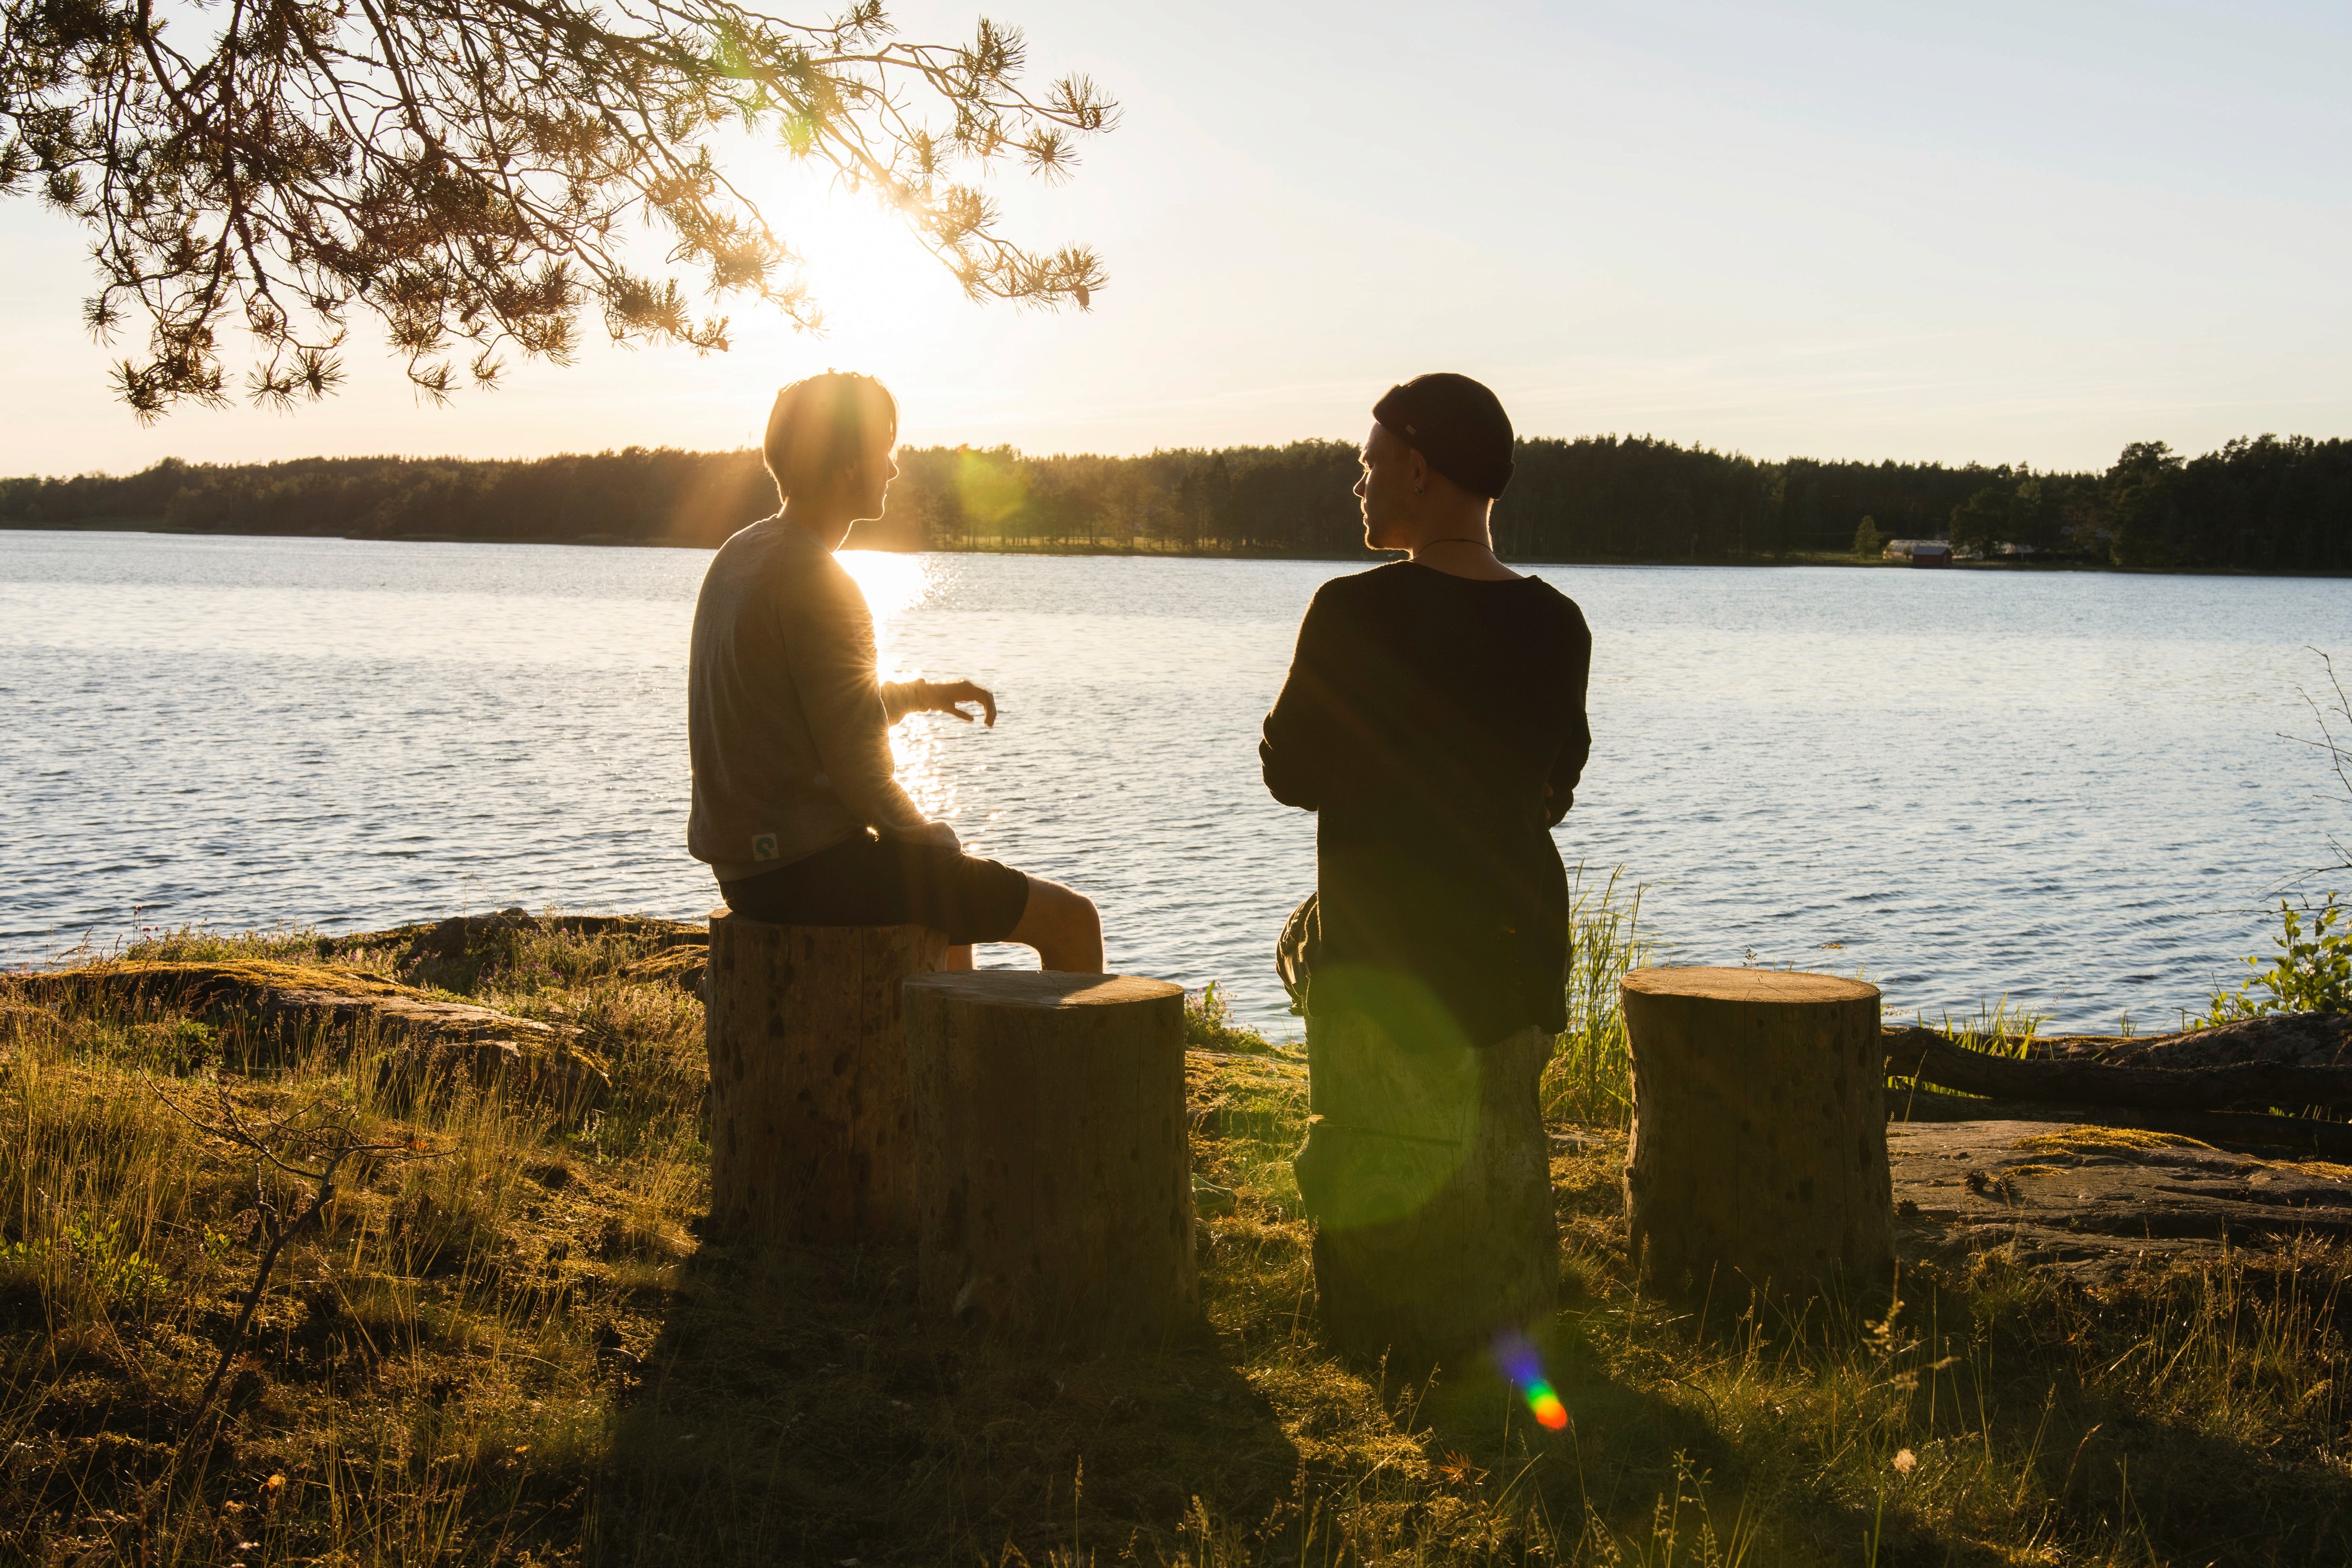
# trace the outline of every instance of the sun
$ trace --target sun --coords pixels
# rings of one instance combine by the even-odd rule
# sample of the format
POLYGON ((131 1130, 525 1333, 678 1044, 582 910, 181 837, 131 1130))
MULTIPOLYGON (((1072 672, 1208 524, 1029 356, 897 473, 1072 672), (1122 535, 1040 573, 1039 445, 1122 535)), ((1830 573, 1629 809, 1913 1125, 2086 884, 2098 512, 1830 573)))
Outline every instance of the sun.
POLYGON ((797 331, 774 310, 749 301, 731 309, 737 340, 728 369, 744 379, 748 395, 828 368, 861 371, 896 385, 920 378, 945 335, 969 329, 971 307, 945 267, 922 246, 905 217, 866 195, 840 189, 812 163, 795 162, 782 152, 745 141, 727 166, 730 178, 759 206, 772 227, 803 261, 801 278, 823 320, 819 331, 797 331))

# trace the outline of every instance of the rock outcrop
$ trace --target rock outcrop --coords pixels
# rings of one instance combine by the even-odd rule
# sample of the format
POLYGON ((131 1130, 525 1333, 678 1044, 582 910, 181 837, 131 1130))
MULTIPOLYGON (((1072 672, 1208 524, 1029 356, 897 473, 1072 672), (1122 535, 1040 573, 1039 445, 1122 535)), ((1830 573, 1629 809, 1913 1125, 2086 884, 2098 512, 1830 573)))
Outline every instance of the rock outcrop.
POLYGON ((2219 1254, 2226 1248, 2276 1245, 2302 1236, 2352 1238, 2352 1167, 2321 1161, 2265 1158, 2232 1152, 2179 1134, 2111 1127, 1995 1120, 1889 1126, 1888 1144, 1897 1212, 1898 1249, 1906 1258, 2005 1250, 2017 1260, 2095 1273, 2151 1261, 2219 1254))
POLYGON ((257 959, 214 961, 105 961, 24 977, 15 982, 27 1001, 58 1009, 151 1009, 200 1018, 261 1060, 315 1044, 345 1052, 365 1040, 386 1048, 383 1071, 385 1083, 410 1092, 461 1074, 479 1085, 540 1095, 579 1109, 600 1103, 611 1088, 602 1066, 576 1046, 570 1030, 429 993, 368 971, 331 965, 257 959))

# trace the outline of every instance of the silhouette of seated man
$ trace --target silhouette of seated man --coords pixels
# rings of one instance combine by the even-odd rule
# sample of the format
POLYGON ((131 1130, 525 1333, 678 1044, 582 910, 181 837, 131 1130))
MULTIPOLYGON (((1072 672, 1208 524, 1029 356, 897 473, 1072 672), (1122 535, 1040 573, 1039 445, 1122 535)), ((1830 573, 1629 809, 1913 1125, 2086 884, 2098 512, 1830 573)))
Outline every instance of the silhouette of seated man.
POLYGON ((1585 710, 1591 637, 1578 606, 1545 582, 1506 568, 1494 552, 1488 516, 1512 474, 1513 430, 1496 395, 1469 377, 1433 373, 1395 387, 1376 404, 1357 486, 1369 547, 1406 552, 1405 559, 1325 582, 1305 614, 1288 678, 1264 725, 1261 757, 1266 786, 1277 800, 1318 813, 1317 894, 1293 916, 1280 946, 1283 975, 1307 1022, 1313 1119, 1295 1170, 1317 1228, 1316 1268, 1327 1332, 1343 1347, 1371 1355, 1390 1347, 1442 1354, 1517 1321, 1549 1313, 1558 1260, 1537 1082, 1565 1020, 1569 931, 1567 879, 1550 831, 1569 810, 1591 744, 1585 710))
POLYGON ((950 823, 927 819, 896 780, 887 728, 910 712, 946 712, 970 723, 974 706, 993 727, 994 696, 971 681, 880 683, 872 617, 858 585, 834 557, 855 522, 879 517, 896 468, 897 406, 885 387, 866 375, 827 372, 782 389, 769 416, 763 455, 782 502, 779 513, 733 534, 715 555, 697 600, 688 677, 692 794, 689 852, 711 866, 730 909, 751 919, 798 925, 924 925, 946 934, 949 967, 971 968, 972 943, 1010 941, 1034 948, 1045 970, 1102 973, 1104 942, 1095 904, 1071 889, 965 852, 950 823))

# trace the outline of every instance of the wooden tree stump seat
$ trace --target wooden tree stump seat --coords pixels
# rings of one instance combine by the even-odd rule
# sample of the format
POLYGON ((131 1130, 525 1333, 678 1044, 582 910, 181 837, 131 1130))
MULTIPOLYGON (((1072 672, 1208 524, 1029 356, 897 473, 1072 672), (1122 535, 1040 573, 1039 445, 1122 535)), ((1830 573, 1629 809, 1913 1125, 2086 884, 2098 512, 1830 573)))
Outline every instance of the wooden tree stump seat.
POLYGON ((1424 1364, 1483 1343, 1500 1329, 1524 1327, 1549 1316, 1556 1303, 1559 1260, 1538 1081, 1555 1044, 1550 1035, 1530 1028, 1490 1047, 1403 1048, 1369 1016, 1336 1011, 1307 1018, 1310 1115, 1307 1139, 1293 1162, 1302 1200, 1316 1227, 1312 1258, 1325 1340, 1344 1354, 1372 1359, 1383 1354, 1424 1364))
POLYGON ((922 976, 905 982, 907 1037, 917 1127, 920 1297, 925 1309, 1019 1338, 1076 1345, 1155 1344, 1192 1330, 1200 1320, 1185 1097, 1182 988, 1160 980, 1057 973, 982 971, 922 976))
POLYGON ((1796 1301, 1825 1293, 1859 1304, 1887 1290, 1894 1263, 1893 1200, 1886 1146, 1879 992, 1873 985, 1832 976, 1744 968, 1660 967, 1630 971, 1620 988, 1633 1064, 1633 1115, 1626 1173, 1630 1244, 1643 1289, 1678 1299, 1709 1298, 1736 1310, 1764 1291, 1796 1301))
POLYGON ((903 981, 938 969, 947 948, 942 934, 921 927, 811 927, 777 925, 738 916, 723 907, 712 913, 707 986, 707 1039, 710 1072, 711 1216, 715 1228, 752 1245, 867 1242, 909 1246, 917 1232, 914 1132, 901 1008, 903 981))

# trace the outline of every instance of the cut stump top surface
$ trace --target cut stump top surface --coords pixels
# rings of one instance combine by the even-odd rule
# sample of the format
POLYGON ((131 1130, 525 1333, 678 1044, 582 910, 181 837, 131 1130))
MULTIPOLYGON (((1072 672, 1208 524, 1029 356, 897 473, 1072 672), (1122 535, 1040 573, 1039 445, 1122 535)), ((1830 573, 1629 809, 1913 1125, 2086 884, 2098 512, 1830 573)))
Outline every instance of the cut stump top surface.
POLYGON ((1622 988, 1629 992, 1732 1002, 1796 1004, 1879 999, 1879 988, 1863 981, 1829 975, 1743 967, 1655 967, 1632 969, 1623 976, 1622 988))
POLYGON ((905 986, 970 1004, 991 1007, 1050 1010, 1070 1008, 1112 1006, 1182 997, 1182 987, 1171 982, 1135 977, 1033 971, 973 970, 941 972, 910 977, 905 986))

